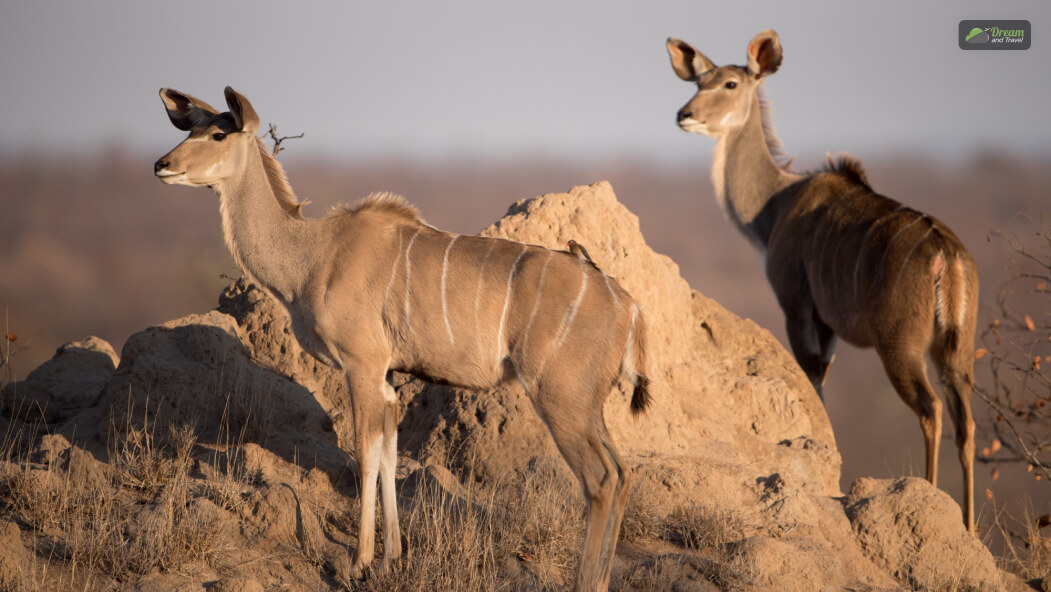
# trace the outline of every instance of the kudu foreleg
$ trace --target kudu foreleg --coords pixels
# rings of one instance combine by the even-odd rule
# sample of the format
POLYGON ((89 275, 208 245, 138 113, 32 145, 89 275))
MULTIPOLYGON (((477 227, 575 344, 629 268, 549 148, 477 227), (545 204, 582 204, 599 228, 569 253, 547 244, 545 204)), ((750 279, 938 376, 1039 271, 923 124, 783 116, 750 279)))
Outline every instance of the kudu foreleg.
POLYGON ((795 359, 811 382, 820 399, 823 401, 823 387, 833 360, 836 343, 836 337, 831 328, 818 318, 811 305, 802 312, 796 313, 786 312, 786 330, 795 359))
POLYGON ((380 476, 384 522, 384 550, 383 563, 384 569, 389 568, 390 562, 396 560, 401 556, 402 548, 397 509, 396 483, 397 457, 397 397, 393 387, 384 380, 383 442, 380 463, 380 476))
POLYGON ((400 535, 397 518, 394 478, 396 466, 396 419, 392 389, 385 379, 386 367, 355 365, 345 366, 354 416, 355 444, 360 476, 360 512, 358 545, 351 568, 351 578, 359 579, 363 578, 374 557, 376 520, 377 480, 382 476, 384 520, 384 568, 388 566, 390 560, 400 555, 400 535))

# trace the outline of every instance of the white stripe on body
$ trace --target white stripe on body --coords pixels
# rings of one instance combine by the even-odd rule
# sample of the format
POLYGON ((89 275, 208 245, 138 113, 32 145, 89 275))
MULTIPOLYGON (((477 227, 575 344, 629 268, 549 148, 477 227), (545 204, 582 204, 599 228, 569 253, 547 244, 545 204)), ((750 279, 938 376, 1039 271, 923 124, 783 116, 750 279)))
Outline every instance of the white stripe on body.
POLYGON ((613 299, 614 308, 619 308, 619 299, 613 287, 610 282, 610 277, 603 272, 603 275, 606 286, 610 293, 613 299))
POLYGON ((523 249, 514 261, 511 267, 508 277, 504 303, 498 331, 496 347, 497 345, 496 362, 499 364, 507 354, 503 338, 503 334, 509 307, 513 279, 519 262, 528 249, 528 245, 523 245, 523 249))
POLYGON ((441 281, 441 300, 443 317, 450 341, 450 344, 454 344, 454 337, 448 316, 447 305, 447 278, 449 255, 451 249, 460 235, 453 235, 444 253, 441 281))
POLYGON ((410 305, 411 283, 411 250, 416 239, 422 229, 417 229, 410 240, 405 253, 406 281, 404 303, 404 313, 407 330, 411 333, 412 329, 411 324, 411 310, 410 305))
POLYGON ((552 251, 548 251, 548 257, 543 266, 538 284, 536 300, 528 322, 526 326, 521 351, 525 353, 530 335, 532 326, 539 310, 547 270, 554 254, 552 251))
POLYGON ((872 223, 866 231, 858 247, 857 256, 853 278, 853 300, 860 310, 861 303, 858 300, 858 289, 860 266, 865 249, 864 248, 867 240, 874 229, 885 221, 889 219, 900 210, 906 206, 899 204, 898 208, 889 213, 882 216, 872 223))
POLYGON ((908 261, 919 245, 923 243, 931 233, 934 230, 930 227, 927 232, 917 241, 907 254, 895 278, 895 281, 893 285, 892 293, 897 291, 897 287, 904 272, 907 266, 908 261))
MULTIPOLYGON (((582 282, 578 294, 571 307, 564 316, 560 327, 556 335, 556 344, 560 347, 565 341, 568 336, 580 307, 588 286, 588 277, 587 268, 585 262, 581 259, 580 264, 582 275, 582 282)), ((614 293, 614 298, 616 303, 616 297, 614 293)), ((609 280, 607 276, 607 286, 609 280)))
POLYGON ((398 235, 399 241, 396 258, 392 266, 391 274, 385 290, 383 302, 384 309, 386 309, 392 287, 397 273, 397 269, 402 257, 402 248, 403 238, 399 229, 398 235))
POLYGON ((479 266, 479 277, 476 289, 475 299, 474 314, 475 322, 474 326, 475 334, 479 334, 480 319, 479 318, 482 289, 484 285, 484 269, 497 243, 496 241, 489 241, 490 244, 485 256, 479 266))
POLYGON ((888 243, 881 258, 876 274, 870 287, 870 295, 882 281, 886 264, 887 257, 892 250, 894 250, 894 246, 899 236, 916 222, 922 219, 922 215, 916 212, 917 216, 916 218, 898 230, 892 237, 888 243))

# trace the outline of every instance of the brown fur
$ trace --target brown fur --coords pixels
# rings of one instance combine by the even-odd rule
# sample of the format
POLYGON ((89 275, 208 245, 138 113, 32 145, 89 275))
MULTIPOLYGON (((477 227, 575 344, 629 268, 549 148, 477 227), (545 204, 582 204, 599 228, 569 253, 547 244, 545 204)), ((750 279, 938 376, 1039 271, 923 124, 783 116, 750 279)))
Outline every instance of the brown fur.
POLYGON ((940 378, 955 432, 964 485, 963 522, 973 531, 973 481, 974 423, 970 408, 973 373, 973 345, 978 303, 978 273, 963 244, 943 223, 872 191, 860 161, 848 155, 831 158, 823 169, 811 175, 796 175, 776 163, 780 148, 760 86, 764 77, 776 72, 782 60, 778 34, 769 29, 756 35, 747 47, 748 67, 714 67, 709 60, 682 40, 669 38, 667 45, 674 72, 682 79, 699 84, 698 92, 678 111, 679 123, 683 130, 708 135, 717 140, 711 171, 717 198, 731 220, 765 255, 766 274, 786 318, 786 329, 794 356, 820 396, 838 338, 861 347, 874 347, 896 392, 919 418, 925 441, 928 480, 937 483, 942 404, 927 378, 925 354, 929 353, 940 378))
POLYGON ((304 350, 345 373, 354 423, 354 445, 360 480, 360 531, 350 576, 360 577, 374 558, 377 501, 382 501, 384 566, 402 555, 396 491, 398 399, 387 375, 396 369, 475 390, 486 390, 512 380, 521 385, 581 485, 587 507, 587 525, 575 589, 606 590, 632 472, 611 443, 602 408, 618 375, 635 382, 630 409, 637 414, 651 403, 645 369, 645 324, 638 305, 622 287, 591 264, 568 253, 501 239, 445 233, 423 223, 414 208, 394 194, 375 194, 320 220, 306 220, 279 164, 255 138, 260 120, 247 100, 227 86, 228 114, 219 114, 188 96, 165 88, 160 92, 173 124, 190 132, 191 141, 181 143, 155 163, 155 172, 163 182, 208 187, 218 193, 224 237, 236 261, 251 278, 285 307, 296 339, 304 350), (216 138, 217 132, 229 132, 231 119, 239 132, 216 138), (377 500, 377 481, 383 491, 377 500))
POLYGON ((830 154, 827 155, 827 162, 822 171, 827 172, 836 173, 844 175, 849 181, 862 186, 871 191, 871 187, 868 181, 867 176, 860 160, 847 153, 844 153, 835 158, 830 154))

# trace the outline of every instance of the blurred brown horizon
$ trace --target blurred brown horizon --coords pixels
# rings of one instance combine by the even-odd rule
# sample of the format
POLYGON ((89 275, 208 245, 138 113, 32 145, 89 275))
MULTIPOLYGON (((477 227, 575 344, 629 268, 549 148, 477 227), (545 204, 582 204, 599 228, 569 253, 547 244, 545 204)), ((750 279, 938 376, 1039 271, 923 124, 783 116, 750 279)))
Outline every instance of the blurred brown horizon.
MULTIPOLYGON (((108 340, 118 352, 130 333, 184 315, 216 308, 219 292, 240 274, 222 242, 216 197, 208 190, 164 186, 152 176, 152 160, 114 146, 94 155, 8 156, 0 161, 0 302, 9 321, 3 332, 14 333, 23 349, 12 361, 16 380, 52 356, 60 344, 94 334, 108 340)), ((649 246, 673 258, 690 285, 743 317, 751 318, 786 344, 782 316, 753 249, 730 225, 712 197, 708 156, 699 149, 692 164, 663 164, 635 157, 573 162, 530 157, 485 161, 451 158, 441 161, 383 157, 355 163, 296 156, 296 144, 280 155, 299 198, 311 201, 304 214, 321 218, 336 203, 352 201, 377 190, 404 194, 433 226, 472 235, 500 218, 513 202, 603 180, 610 181, 620 201, 638 216, 649 246)), ((976 259, 982 279, 980 323, 991 318, 997 290, 1011 275, 1004 267, 1012 255, 1002 240, 989 237, 1001 230, 1024 242, 1033 238, 1034 228, 1025 216, 1040 218, 1048 204, 1046 187, 1051 183, 1051 156, 1026 157, 995 152, 980 152, 950 160, 915 154, 862 158, 876 190, 941 219, 961 237, 976 259)), ((826 390, 826 404, 843 458, 842 487, 861 476, 923 475, 923 447, 917 420, 891 388, 874 353, 840 343, 826 390)), ((1047 485, 1034 482, 1021 471, 1003 471, 998 482, 991 482, 988 465, 977 465, 978 509, 989 487, 1000 502, 1027 497, 1043 513, 1051 501, 1047 485)), ((939 485, 960 500, 959 468, 947 423, 939 485)), ((989 421, 989 409, 976 396, 973 404, 978 422, 989 421)), ((820 166, 819 161, 805 161, 797 170, 820 166)), ((1040 314, 1048 309, 1046 301, 1037 303, 1040 314)), ((979 431, 979 448, 988 443, 979 431)))

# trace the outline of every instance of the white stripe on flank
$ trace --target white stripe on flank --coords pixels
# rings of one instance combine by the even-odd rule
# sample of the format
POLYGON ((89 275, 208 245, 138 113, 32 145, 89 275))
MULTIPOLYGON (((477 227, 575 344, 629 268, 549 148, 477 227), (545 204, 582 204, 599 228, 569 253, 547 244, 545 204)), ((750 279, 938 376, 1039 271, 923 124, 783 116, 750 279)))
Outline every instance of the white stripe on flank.
POLYGON ((525 352, 529 340, 531 328, 539 310, 547 270, 554 253, 549 250, 548 253, 549 255, 542 269, 538 285, 536 298, 532 312, 526 326, 521 351, 525 352))
POLYGON ((875 276, 870 287, 870 293, 877 288, 883 280, 884 271, 886 266, 886 260, 889 255, 895 248, 895 244, 899 236, 916 222, 922 219, 922 215, 917 214, 917 217, 910 222, 901 227, 892 237, 884 247, 884 252, 875 276))
POLYGON ((582 273, 582 282, 578 294, 571 307, 564 316, 559 330, 556 335, 556 345, 560 347, 566 340, 579 310, 584 296, 588 286, 588 281, 587 264, 584 260, 580 260, 580 266, 582 273))
POLYGON ((441 281, 441 297, 442 311, 445 324, 449 336, 450 344, 454 344, 454 338, 447 312, 447 299, 446 294, 449 254, 452 247, 460 235, 453 235, 444 253, 441 281))
POLYGON ((603 275, 606 286, 610 293, 613 299, 614 307, 615 308, 619 307, 619 299, 615 291, 610 282, 610 277, 603 272, 603 275))
POLYGON ((499 326, 497 338, 497 351, 496 360, 498 364, 505 356, 504 349, 503 336, 504 328, 509 307, 509 303, 512 289, 512 284, 516 269, 519 262, 528 249, 528 245, 523 245, 523 249, 514 261, 511 267, 507 282, 507 287, 505 295, 505 300, 499 326))
POLYGON ((484 268, 490 257, 493 250, 497 243, 497 241, 490 241, 489 248, 479 267, 479 273, 478 284, 476 288, 475 303, 474 311, 475 317, 475 333, 477 334, 480 323, 479 322, 479 315, 482 289, 485 283, 484 278, 484 268))
POLYGON ((402 256, 402 248, 403 238, 399 229, 398 235, 399 241, 396 258, 392 268, 391 274, 385 291, 383 303, 384 309, 386 308, 395 278, 397 274, 397 268, 402 256))
POLYGON ((910 250, 903 261, 894 282, 892 292, 896 292, 898 284, 907 266, 909 260, 918 246, 924 242, 931 233, 933 229, 929 228, 927 232, 918 240, 910 250))
POLYGON ((406 284, 405 288, 404 313, 407 329, 411 332, 411 313, 410 304, 411 282, 411 250, 416 239, 422 229, 417 229, 410 240, 405 252, 406 284))
POLYGON ((853 278, 853 299, 856 305, 860 306, 861 302, 858 302, 858 289, 860 265, 865 250, 866 244, 873 230, 904 206, 900 206, 892 212, 884 215, 876 220, 868 227, 859 244, 857 252, 857 256, 853 278))

